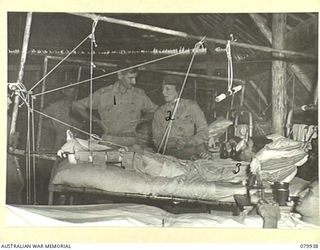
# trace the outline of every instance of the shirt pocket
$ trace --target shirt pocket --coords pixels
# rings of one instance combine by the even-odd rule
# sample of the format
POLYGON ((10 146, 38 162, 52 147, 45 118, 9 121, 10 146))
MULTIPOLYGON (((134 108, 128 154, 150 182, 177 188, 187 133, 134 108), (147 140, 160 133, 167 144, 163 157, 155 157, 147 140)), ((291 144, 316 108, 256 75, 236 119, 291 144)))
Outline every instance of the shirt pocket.
POLYGON ((177 119, 178 119, 183 123, 187 124, 194 123, 193 119, 192 114, 188 112, 189 113, 185 113, 178 116, 177 119))
POLYGON ((107 95, 106 95, 102 97, 101 96, 100 104, 100 108, 103 110, 110 112, 114 105, 115 105, 114 103, 114 99, 117 99, 116 96, 109 94, 107 95))

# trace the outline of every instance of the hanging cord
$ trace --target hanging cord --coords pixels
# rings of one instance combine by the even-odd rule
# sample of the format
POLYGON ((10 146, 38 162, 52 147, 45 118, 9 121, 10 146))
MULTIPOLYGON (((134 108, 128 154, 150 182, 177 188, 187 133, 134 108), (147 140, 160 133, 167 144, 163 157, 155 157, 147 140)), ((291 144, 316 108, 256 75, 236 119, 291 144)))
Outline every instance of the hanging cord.
POLYGON ((259 94, 258 97, 258 111, 259 117, 262 117, 263 114, 262 113, 261 108, 262 110, 261 105, 261 99, 259 94))
POLYGON ((29 92, 31 93, 33 89, 34 89, 47 77, 60 65, 72 54, 89 38, 91 37, 91 34, 87 36, 71 51, 58 63, 45 75, 36 83, 34 84, 32 88, 30 88, 29 92))
POLYGON ((195 46, 193 50, 193 54, 188 67, 182 86, 180 90, 177 98, 175 103, 174 110, 173 110, 171 118, 168 123, 166 129, 159 146, 157 152, 159 153, 162 147, 163 143, 164 143, 162 154, 165 154, 166 148, 170 134, 172 126, 173 121, 175 117, 176 112, 180 101, 181 96, 185 87, 190 70, 194 60, 195 56, 199 50, 203 48, 204 44, 205 37, 203 37, 199 42, 195 44, 195 46))
POLYGON ((94 47, 98 47, 97 46, 95 38, 95 29, 97 25, 98 21, 96 20, 94 20, 92 25, 92 29, 90 38, 91 40, 90 67, 90 101, 90 108, 89 112, 90 126, 89 131, 90 135, 89 142, 89 150, 90 154, 92 154, 91 149, 91 142, 92 138, 91 137, 93 128, 92 130, 92 127, 92 106, 93 106, 92 102, 93 86, 93 81, 94 67, 95 69, 93 54, 94 56, 94 47))
MULTIPOLYGON (((26 199, 27 205, 30 205, 31 196, 30 198, 31 192, 31 172, 30 168, 31 164, 30 159, 30 151, 31 153, 30 144, 30 110, 28 105, 28 108, 27 113, 28 111, 27 118, 27 129, 26 148, 26 188, 26 199)), ((29 101, 30 95, 27 95, 27 103, 29 103, 29 101)))
MULTIPOLYGON (((33 109, 34 105, 34 99, 31 95, 31 110, 30 108, 31 116, 31 122, 32 140, 32 152, 35 152, 35 122, 33 109)), ((33 204, 35 204, 37 203, 36 186, 36 159, 34 154, 32 154, 32 165, 33 183, 33 204)), ((32 153, 30 152, 29 152, 30 154, 32 153)))
MULTIPOLYGON (((229 119, 230 113, 233 108, 234 100, 234 94, 242 88, 236 89, 232 89, 233 81, 233 66, 232 59, 231 46, 231 42, 235 42, 236 40, 235 38, 234 40, 233 34, 230 34, 231 39, 227 41, 227 43, 225 49, 221 49, 220 47, 216 48, 215 51, 220 52, 225 51, 226 53, 227 61, 228 65, 227 72, 227 94, 232 97, 230 103, 230 107, 226 115, 226 119, 229 119)), ((220 95, 216 97, 216 101, 219 102, 226 98, 227 97, 226 94, 220 94, 220 95)), ((228 131, 226 131, 225 136, 225 141, 229 140, 228 139, 228 131)))
POLYGON ((32 111, 52 120, 64 125, 68 127, 78 131, 100 141, 101 141, 100 137, 97 137, 99 136, 92 134, 91 136, 90 133, 73 126, 62 121, 57 119, 42 112, 34 109, 32 111))
POLYGON ((293 109, 294 109, 294 105, 295 93, 295 75, 294 77, 292 72, 293 81, 292 82, 292 106, 291 104, 292 108, 293 109))
MULTIPOLYGON (((149 61, 135 65, 125 68, 115 71, 104 74, 99 76, 93 77, 92 80, 95 80, 119 73, 120 72, 126 71, 130 69, 136 68, 149 64, 163 60, 180 55, 180 54, 184 54, 187 52, 182 51, 181 52, 163 57, 159 58, 149 61)), ((45 94, 51 93, 57 91, 74 86, 79 85, 83 83, 89 82, 91 79, 87 79, 78 82, 67 85, 57 88, 39 93, 32 95, 35 96, 35 97, 38 96, 45 94)))
POLYGON ((223 100, 227 97, 227 95, 231 96, 232 95, 233 96, 234 94, 242 89, 242 86, 240 85, 233 88, 232 89, 233 79, 233 66, 232 59, 231 46, 231 42, 235 42, 237 40, 233 38, 233 34, 230 35, 231 39, 232 40, 228 40, 226 45, 225 49, 220 49, 222 48, 218 47, 214 50, 217 52, 226 52, 227 59, 228 65, 227 73, 228 77, 227 85, 227 94, 223 93, 219 95, 215 98, 216 102, 219 102, 223 100))
POLYGON ((228 93, 233 95, 232 89, 233 77, 233 68, 232 61, 231 48, 230 43, 231 45, 231 41, 235 41, 233 37, 233 34, 230 35, 231 39, 232 40, 228 40, 226 47, 226 54, 228 62, 228 93))

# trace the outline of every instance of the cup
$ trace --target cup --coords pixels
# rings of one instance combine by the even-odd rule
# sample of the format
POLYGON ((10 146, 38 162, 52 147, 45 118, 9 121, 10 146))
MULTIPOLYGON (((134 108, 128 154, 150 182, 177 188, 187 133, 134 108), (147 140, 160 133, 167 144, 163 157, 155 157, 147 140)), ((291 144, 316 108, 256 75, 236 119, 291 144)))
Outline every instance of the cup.
POLYGON ((273 197, 275 201, 280 205, 278 206, 285 206, 288 200, 289 196, 289 183, 283 182, 275 182, 273 188, 273 197))

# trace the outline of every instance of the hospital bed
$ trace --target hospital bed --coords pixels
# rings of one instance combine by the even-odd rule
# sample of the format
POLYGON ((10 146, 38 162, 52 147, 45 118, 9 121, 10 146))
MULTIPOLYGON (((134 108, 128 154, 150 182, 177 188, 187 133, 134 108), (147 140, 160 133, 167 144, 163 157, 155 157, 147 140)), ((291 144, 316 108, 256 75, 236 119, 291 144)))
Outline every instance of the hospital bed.
POLYGON ((235 174, 232 172, 235 168, 237 162, 227 159, 216 159, 217 164, 224 164, 219 171, 210 169, 211 163, 204 161, 195 161, 199 168, 191 170, 190 174, 169 178, 162 176, 154 176, 126 169, 117 164, 104 164, 106 165, 87 163, 71 164, 67 161, 57 162, 53 168, 51 174, 50 182, 48 187, 49 193, 48 204, 53 206, 54 202, 55 194, 70 194, 69 204, 73 205, 73 194, 81 194, 85 193, 102 195, 109 200, 122 200, 129 202, 157 205, 163 206, 164 204, 176 206, 187 205, 197 205, 203 207, 209 212, 212 210, 220 210, 232 212, 233 215, 239 215, 239 210, 233 198, 234 194, 246 194, 246 188, 242 183, 246 177, 246 170, 247 166, 243 163, 240 173, 235 174), (226 181, 213 181, 214 178, 220 178, 219 175, 226 181), (199 172, 200 165, 203 166, 199 172))

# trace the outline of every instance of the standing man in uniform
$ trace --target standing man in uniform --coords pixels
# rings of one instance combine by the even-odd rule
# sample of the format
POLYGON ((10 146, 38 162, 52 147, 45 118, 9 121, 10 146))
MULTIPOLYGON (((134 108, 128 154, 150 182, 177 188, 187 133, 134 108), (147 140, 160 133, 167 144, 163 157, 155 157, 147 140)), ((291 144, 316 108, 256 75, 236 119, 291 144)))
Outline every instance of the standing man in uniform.
MULTIPOLYGON (((142 116, 141 112, 152 113, 157 109, 157 105, 154 104, 142 89, 134 87, 136 83, 137 72, 133 69, 129 69, 129 70, 118 72, 118 79, 114 84, 100 89, 93 93, 92 98, 92 109, 98 111, 101 119, 95 116, 92 117, 94 123, 98 124, 104 131, 102 139, 125 146, 131 146, 136 143, 135 132, 136 126, 140 121, 142 116)), ((90 119, 89 113, 90 103, 90 96, 73 103, 73 110, 81 115, 84 119, 90 119)))
MULTIPOLYGON (((203 112, 195 101, 184 99, 181 98, 173 121, 165 153, 183 159, 188 159, 192 156, 198 155, 206 150, 205 143, 208 139, 208 131, 207 122, 203 112)), ((164 77, 162 94, 166 103, 157 109, 155 113, 152 125, 153 139, 155 146, 159 147, 164 134, 174 109, 178 96, 179 87, 182 81, 180 77, 169 75, 164 77)))

